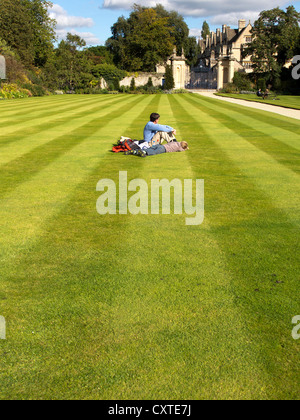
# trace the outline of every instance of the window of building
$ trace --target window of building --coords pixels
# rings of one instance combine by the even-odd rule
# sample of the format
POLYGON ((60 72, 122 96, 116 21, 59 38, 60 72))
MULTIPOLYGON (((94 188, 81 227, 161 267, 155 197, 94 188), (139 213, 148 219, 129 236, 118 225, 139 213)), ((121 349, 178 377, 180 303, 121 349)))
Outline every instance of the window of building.
POLYGON ((252 69, 252 63, 250 62, 244 62, 243 65, 245 69, 252 69))

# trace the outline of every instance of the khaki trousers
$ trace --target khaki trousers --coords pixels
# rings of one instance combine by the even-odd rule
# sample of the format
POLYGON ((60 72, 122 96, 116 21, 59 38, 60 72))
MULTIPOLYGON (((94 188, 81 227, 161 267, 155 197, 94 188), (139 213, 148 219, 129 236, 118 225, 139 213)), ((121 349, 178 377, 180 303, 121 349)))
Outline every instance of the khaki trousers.
POLYGON ((176 137, 172 134, 174 133, 161 132, 157 132, 154 136, 151 142, 150 141, 150 146, 155 146, 153 145, 161 144, 165 141, 168 143, 172 142, 175 138, 176 137))

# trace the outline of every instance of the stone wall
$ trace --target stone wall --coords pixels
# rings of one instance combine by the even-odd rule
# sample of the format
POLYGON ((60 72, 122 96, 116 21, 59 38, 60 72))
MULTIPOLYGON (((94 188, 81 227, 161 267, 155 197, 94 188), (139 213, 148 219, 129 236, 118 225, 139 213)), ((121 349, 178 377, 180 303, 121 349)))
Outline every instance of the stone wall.
POLYGON ((132 79, 133 77, 135 80, 135 85, 136 87, 140 87, 145 85, 148 83, 150 76, 152 79, 153 86, 157 87, 162 86, 164 75, 163 73, 137 73, 139 74, 134 74, 124 78, 124 79, 120 81, 120 86, 129 87, 130 87, 132 79))

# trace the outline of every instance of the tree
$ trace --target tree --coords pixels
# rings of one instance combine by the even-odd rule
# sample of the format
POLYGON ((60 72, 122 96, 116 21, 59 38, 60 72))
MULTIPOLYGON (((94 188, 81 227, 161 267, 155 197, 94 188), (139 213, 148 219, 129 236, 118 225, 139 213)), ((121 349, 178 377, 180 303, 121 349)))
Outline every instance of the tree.
POLYGON ((72 91, 76 89, 85 88, 93 78, 91 71, 91 64, 88 59, 85 51, 80 50, 86 45, 85 41, 78 36, 68 33, 66 39, 61 41, 55 53, 55 58, 52 64, 54 67, 57 75, 59 87, 60 89, 72 91))
POLYGON ((44 66, 48 59, 53 53, 53 43, 55 40, 55 31, 56 21, 49 17, 48 8, 52 3, 46 0, 27 0, 27 5, 28 11, 31 21, 33 36, 34 60, 34 65, 39 67, 44 66))
POLYGON ((131 80, 130 89, 131 91, 135 91, 136 89, 135 79, 134 76, 131 80))
POLYGON ((117 67, 112 64, 99 64, 97 65, 92 67, 91 71, 94 77, 98 80, 102 79, 102 78, 107 82, 108 86, 114 86, 114 90, 118 90, 119 82, 126 76, 126 72, 117 68, 117 67))
POLYGON ((94 46, 96 47, 91 47, 86 50, 88 56, 90 60, 92 60, 95 65, 103 64, 107 64, 112 65, 113 63, 113 57, 107 47, 103 46, 94 46))
POLYGON ((52 43, 55 38, 54 31, 55 22, 49 18, 48 11, 48 7, 50 3, 44 0, 0 0, 0 36, 13 50, 17 52, 23 63, 28 67, 33 65, 38 66, 43 66, 53 51, 53 45, 52 43))
POLYGON ((201 35, 203 40, 206 40, 206 36, 209 35, 210 35, 210 29, 209 25, 205 20, 202 27, 201 35))
POLYGON ((275 8, 261 13, 258 20, 255 22, 252 30, 253 40, 243 52, 243 57, 250 56, 253 63, 253 69, 256 74, 264 75, 274 86, 278 83, 284 66, 288 60, 292 58, 297 51, 299 45, 300 33, 299 27, 300 15, 292 5, 284 11, 279 8, 275 8))
POLYGON ((187 64, 192 67, 196 65, 199 60, 200 54, 201 54, 201 50, 197 41, 195 37, 189 37, 185 42, 184 50, 186 59, 187 59, 187 64))
POLYGON ((176 44, 174 16, 172 14, 173 22, 169 17, 164 15, 167 13, 162 7, 148 8, 135 5, 133 10, 128 19, 122 17, 112 26, 112 37, 108 39, 106 44, 113 55, 115 64, 128 71, 154 71, 158 62, 165 62, 172 53, 176 44))
POLYGON ((175 85, 172 68, 172 66, 168 65, 166 67, 165 80, 164 89, 166 90, 170 90, 174 89, 175 85))
POLYGON ((183 50, 185 53, 186 42, 189 37, 189 28, 184 19, 178 12, 174 11, 169 12, 159 3, 154 9, 157 13, 158 16, 162 18, 166 18, 168 23, 167 23, 169 27, 173 29, 175 39, 175 43, 177 54, 181 55, 183 50))

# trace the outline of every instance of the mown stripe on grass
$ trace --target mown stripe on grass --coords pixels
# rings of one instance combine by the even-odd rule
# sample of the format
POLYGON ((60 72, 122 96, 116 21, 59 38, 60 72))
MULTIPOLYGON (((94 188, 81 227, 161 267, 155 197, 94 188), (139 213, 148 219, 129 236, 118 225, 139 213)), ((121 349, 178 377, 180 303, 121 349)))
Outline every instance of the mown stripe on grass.
MULTIPOLYGON (((72 110, 77 108, 83 104, 92 103, 87 98, 79 100, 70 102, 71 101, 64 101, 52 103, 50 101, 47 105, 42 101, 36 102, 34 106, 24 106, 20 113, 20 109, 17 109, 8 113, 1 113, 0 128, 5 126, 6 123, 11 121, 15 124, 13 125, 20 124, 28 119, 32 119, 37 117, 40 118, 54 112, 59 113, 68 109, 72 110)), ((105 101, 102 95, 100 98, 96 96, 93 100, 93 102, 98 102, 105 101)))
MULTIPOLYGON (((17 129, 16 131, 6 135, 4 135, 2 130, 0 138, 0 148, 11 142, 15 141, 19 141, 27 135, 33 135, 38 132, 43 130, 43 128, 58 127, 63 124, 67 121, 70 121, 70 117, 74 118, 83 116, 82 115, 83 110, 86 110, 87 114, 93 109, 101 109, 102 105, 102 101, 87 101, 82 103, 83 106, 77 106, 72 109, 68 112, 64 111, 64 113, 60 112, 58 114, 58 118, 54 118, 56 113, 56 108, 49 107, 48 117, 44 118, 44 122, 37 120, 38 124, 33 125, 33 126, 26 129, 17 129), (66 118, 62 117, 64 114, 66 118), (76 112, 72 111, 76 110, 76 112)), ((114 97, 104 102, 108 104, 116 102, 121 99, 114 97)), ((14 120, 12 117, 10 127, 13 127, 14 120)))
POLYGON ((203 96, 198 95, 194 98, 207 104, 216 105, 218 104, 218 107, 224 109, 225 111, 228 110, 239 113, 246 117, 250 117, 257 121, 261 122, 265 124, 267 119, 268 123, 273 127, 276 127, 280 130, 285 130, 295 135, 300 136, 300 123, 294 119, 279 115, 274 116, 271 112, 256 110, 230 103, 227 102, 225 103, 219 100, 215 99, 208 98, 203 96))
MULTIPOLYGON (((38 106, 46 108, 50 106, 55 106, 55 104, 60 105, 66 105, 73 102, 78 101, 82 101, 84 96, 85 100, 87 100, 88 95, 71 95, 73 96, 67 95, 60 96, 52 95, 54 96, 34 97, 28 99, 5 101, 0 101, 0 105, 1 115, 10 115, 18 113, 22 114, 22 110, 26 107, 26 109, 33 110, 38 106)), ((94 98, 95 99, 94 95, 90 95, 94 98)))
MULTIPOLYGON (((26 182, 36 174, 52 163, 56 159, 60 156, 86 140, 87 132, 89 137, 96 133, 109 122, 116 119, 128 110, 128 104, 126 100, 126 105, 121 106, 119 101, 118 108, 110 112, 99 115, 95 118, 84 124, 45 144, 41 145, 18 158, 0 167, 0 198, 16 188, 20 183, 26 182)), ((136 98, 132 105, 134 106, 136 102, 141 102, 141 98, 136 98)))
POLYGON ((291 136, 286 130, 280 130, 276 127, 275 129, 266 119, 265 124, 261 123, 257 124, 255 120, 251 117, 243 116, 243 122, 241 122, 241 114, 228 110, 218 108, 217 104, 205 103, 205 107, 197 101, 193 101, 194 97, 187 98, 195 105, 196 103, 202 111, 214 116, 221 120, 223 116, 225 116, 224 123, 228 128, 230 128, 238 134, 245 138, 254 145, 263 151, 269 154, 281 163, 285 165, 296 172, 299 172, 300 140, 300 136, 296 135, 291 136))
MULTIPOLYGON (((215 132, 198 110, 198 116, 175 97, 171 98, 182 131, 192 135, 201 135, 201 141, 193 137, 191 151, 188 155, 197 176, 206 179, 205 213, 210 225, 210 234, 217 243, 226 262, 226 267, 231 276, 231 284, 226 287, 234 305, 243 320, 241 332, 246 333, 245 339, 248 343, 248 358, 254 362, 253 368, 261 369, 261 374, 265 373, 265 383, 254 398, 260 398, 265 395, 269 398, 297 398, 294 385, 297 381, 297 373, 292 369, 297 357, 297 348, 290 338, 289 323, 299 304, 295 291, 297 287, 297 273, 300 269, 298 232, 295 228, 297 221, 282 211, 259 189, 253 180, 242 174, 238 163, 229 157, 223 147, 215 141, 215 132), (281 377, 288 378, 285 389, 281 389, 281 377)), ((286 188, 290 191, 294 186, 286 184, 286 188)), ((249 364, 247 359, 245 365, 249 364)))
MULTIPOLYGON (((297 141, 294 135, 294 140, 292 141, 296 148, 289 145, 289 141, 286 140, 286 133, 281 132, 281 136, 277 134, 276 139, 273 135, 275 129, 268 123, 264 124, 265 129, 264 132, 254 128, 256 122, 251 118, 243 117, 243 123, 241 120, 241 115, 237 112, 227 111, 218 109, 216 106, 206 104, 205 108, 197 101, 193 101, 192 97, 185 97, 192 104, 198 106, 201 111, 222 121, 225 126, 238 134, 256 147, 269 154, 280 163, 297 173, 300 171, 300 135, 297 141), (272 133, 272 135, 266 133, 272 133)), ((276 129, 277 133, 280 130, 276 129)))
POLYGON ((298 223, 299 219, 299 204, 300 196, 299 175, 279 163, 268 154, 260 150, 235 132, 232 128, 228 128, 228 124, 224 124, 225 115, 210 115, 206 108, 202 110, 196 106, 198 105, 193 106, 188 99, 184 96, 184 102, 189 104, 189 114, 195 117, 195 119, 199 118, 214 126, 214 142, 223 149, 224 153, 234 162, 247 177, 269 197, 273 200, 274 205, 286 213, 293 223, 298 223))
MULTIPOLYGON (((62 208, 65 202, 78 184, 95 168, 111 147, 111 142, 122 134, 121 128, 114 120, 106 120, 106 124, 92 134, 86 133, 85 141, 65 153, 41 171, 25 182, 19 185, 1 201, 0 216, 1 221, 0 232, 1 258, 2 262, 14 257, 17 251, 26 250, 47 219, 62 208)), ((132 100, 128 107, 123 110, 123 114, 115 117, 122 121, 124 131, 130 125, 130 121, 141 108, 142 104, 150 102, 151 98, 141 96, 132 100)))
MULTIPOLYGON (((17 115, 13 115, 6 118, 1 118, 0 125, 0 141, 3 134, 3 128, 10 127, 14 127, 16 131, 20 131, 18 128, 28 121, 35 122, 35 126, 41 122, 39 121, 44 121, 48 119, 54 119, 55 116, 59 116, 67 112, 71 115, 73 114, 72 111, 77 111, 83 106, 85 107, 89 104, 98 104, 102 102, 110 102, 103 100, 103 97, 102 100, 86 101, 83 100, 76 103, 58 104, 52 105, 54 106, 43 107, 43 111, 36 103, 36 108, 30 111, 24 108, 21 114, 19 110, 17 115)), ((74 116, 79 113, 74 112, 74 116)))
MULTIPOLYGON (((61 116, 62 112, 56 112, 56 108, 51 108, 48 113, 42 114, 45 116, 41 118, 30 119, 30 117, 28 121, 22 122, 22 127, 20 130, 18 126, 15 127, 12 120, 12 124, 7 124, 6 127, 1 129, 1 135, 0 139, 2 144, 6 144, 14 139, 22 138, 24 135, 24 133, 29 134, 33 134, 39 130, 48 125, 51 117, 56 116, 58 117, 52 121, 52 127, 56 124, 63 123, 65 120, 61 116)), ((102 101, 95 101, 91 104, 85 102, 84 107, 80 108, 81 112, 86 108, 88 113, 90 109, 96 109, 102 106, 102 101)), ((72 107, 69 112, 69 116, 74 118, 81 115, 77 107, 72 107), (72 111, 76 110, 76 112, 72 111)), ((118 98, 114 97, 116 98, 112 98, 112 102, 117 102, 118 98)))
POLYGON ((67 136, 70 131, 72 131, 86 123, 93 120, 96 116, 100 119, 103 114, 108 110, 111 110, 116 108, 122 103, 126 101, 129 105, 133 98, 127 100, 123 97, 118 100, 111 102, 109 100, 107 104, 97 105, 97 108, 86 109, 82 108, 76 116, 78 118, 68 116, 68 114, 61 116, 59 122, 55 121, 44 124, 38 127, 34 130, 34 134, 29 134, 28 132, 21 138, 16 138, 13 134, 11 137, 11 141, 1 147, 0 161, 0 165, 7 164, 9 161, 14 160, 31 151, 35 147, 42 145, 59 137, 67 136))

